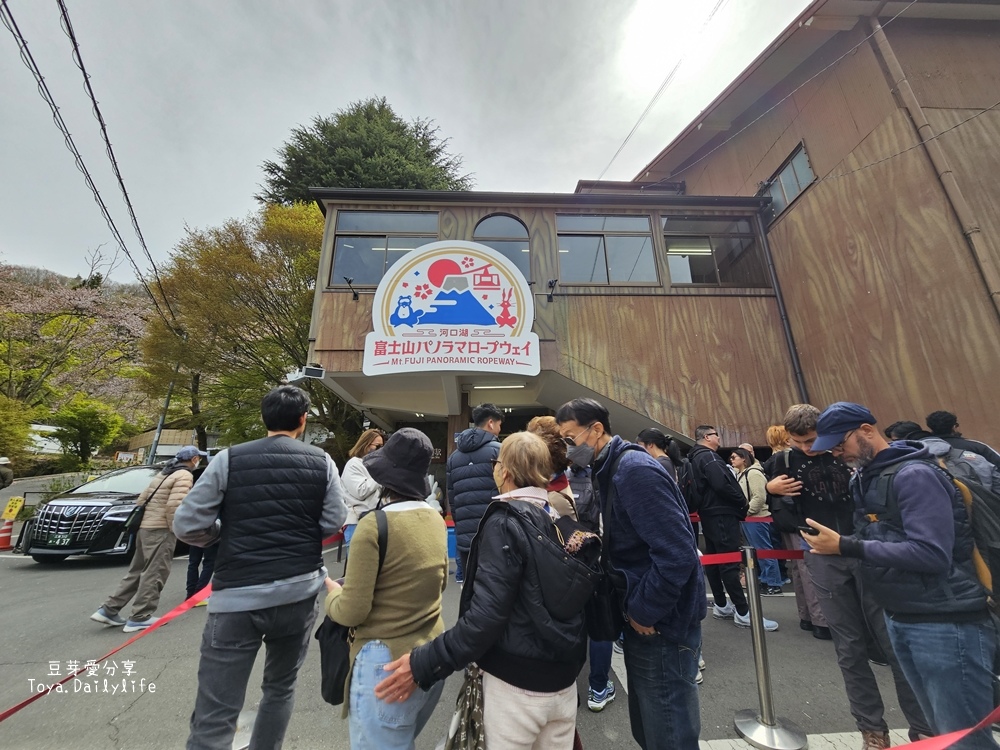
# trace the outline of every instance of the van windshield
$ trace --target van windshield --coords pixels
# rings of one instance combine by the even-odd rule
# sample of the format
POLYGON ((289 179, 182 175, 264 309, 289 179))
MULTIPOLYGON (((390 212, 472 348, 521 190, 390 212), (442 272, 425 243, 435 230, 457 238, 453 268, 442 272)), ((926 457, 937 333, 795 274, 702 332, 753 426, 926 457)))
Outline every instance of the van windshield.
POLYGON ((107 474, 71 490, 68 494, 76 494, 108 492, 127 494, 138 494, 147 487, 154 476, 160 471, 160 467, 140 467, 124 471, 107 474))

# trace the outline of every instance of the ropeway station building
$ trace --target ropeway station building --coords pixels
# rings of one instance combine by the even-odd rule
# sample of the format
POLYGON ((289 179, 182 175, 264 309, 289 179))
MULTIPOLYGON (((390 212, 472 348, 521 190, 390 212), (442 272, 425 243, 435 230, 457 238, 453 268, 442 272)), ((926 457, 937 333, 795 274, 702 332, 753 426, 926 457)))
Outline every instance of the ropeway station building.
POLYGON ((631 182, 582 182, 570 194, 315 189, 327 221, 313 311, 310 360, 324 369, 324 383, 378 425, 422 427, 444 453, 451 450, 450 436, 468 426, 470 406, 487 400, 505 408, 510 431, 576 396, 591 396, 609 405, 614 430, 631 440, 643 427, 656 426, 687 441, 698 423, 716 424, 726 445, 763 442, 763 433, 791 403, 807 400, 819 406, 842 399, 866 402, 884 424, 945 408, 958 414, 964 433, 997 444, 1000 438, 993 384, 1000 374, 1000 33, 1000 2, 816 0, 723 93, 631 182))

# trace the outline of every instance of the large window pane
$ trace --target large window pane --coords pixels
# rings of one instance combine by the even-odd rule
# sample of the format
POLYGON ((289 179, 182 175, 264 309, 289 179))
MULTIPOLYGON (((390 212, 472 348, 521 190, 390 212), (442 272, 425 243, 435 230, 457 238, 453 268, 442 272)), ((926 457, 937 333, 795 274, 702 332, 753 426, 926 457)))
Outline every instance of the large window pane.
POLYGON ((423 237, 389 237, 386 258, 385 271, 392 267, 399 259, 412 250, 430 242, 437 241, 433 238, 423 237))
POLYGON ((557 231, 607 231, 650 232, 650 225, 648 216, 598 215, 557 215, 557 231))
POLYGON ((476 227, 473 238, 485 237, 490 238, 528 238, 527 228, 518 220, 512 217, 504 215, 493 215, 482 220, 476 227))
POLYGON ((712 238, 715 256, 721 283, 746 287, 769 287, 763 264, 755 241, 749 238, 729 237, 727 238, 712 238))
POLYGON ((521 240, 488 240, 478 239, 475 241, 494 249, 514 264, 521 272, 529 282, 531 278, 529 243, 527 239, 521 240))
POLYGON ((337 231, 348 231, 388 233, 438 234, 438 214, 434 212, 355 211, 340 211, 337 217, 337 231))
POLYGON ((710 242, 707 237, 691 238, 675 238, 671 237, 667 239, 668 257, 668 266, 671 284, 717 284, 718 280, 716 276, 715 263, 710 242))
POLYGON ((608 283, 608 279, 603 244, 603 236, 572 236, 560 235, 558 239, 559 243, 559 280, 561 284, 580 283, 608 283))
POLYGON ((710 218, 672 217, 667 216, 662 218, 662 227, 665 232, 674 233, 709 234, 753 234, 753 230, 749 219, 710 218))
POLYGON ((610 235, 605 238, 610 283, 649 283, 658 281, 653 253, 651 237, 625 236, 610 235))
POLYGON ((794 171, 800 192, 813 182, 815 176, 809 164, 807 155, 804 149, 800 149, 791 160, 790 166, 794 171))
POLYGON ((338 237, 335 244, 333 271, 331 275, 331 285, 345 285, 344 277, 351 278, 353 285, 377 285, 384 273, 386 239, 382 237, 338 237))

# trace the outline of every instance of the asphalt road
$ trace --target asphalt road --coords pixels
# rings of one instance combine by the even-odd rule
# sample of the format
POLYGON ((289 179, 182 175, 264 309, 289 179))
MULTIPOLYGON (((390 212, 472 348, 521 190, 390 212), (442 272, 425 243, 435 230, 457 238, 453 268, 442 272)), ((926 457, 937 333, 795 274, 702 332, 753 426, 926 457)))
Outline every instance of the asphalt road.
MULTIPOLYGON (((201 607, 143 638, 109 660, 117 669, 113 676, 103 666, 95 679, 120 683, 128 664, 132 672, 124 693, 85 692, 95 678, 83 676, 78 685, 69 682, 67 692, 47 695, 0 724, 0 747, 10 750, 62 750, 66 748, 122 748, 152 750, 183 747, 195 693, 198 649, 207 611, 201 607)), ((88 619, 126 571, 120 563, 75 557, 58 566, 37 565, 29 558, 2 553, 0 557, 0 712, 30 696, 32 688, 52 681, 50 661, 65 675, 68 662, 97 659, 129 638, 118 629, 104 628, 88 619)), ((781 622, 781 629, 767 637, 776 713, 797 723, 807 734, 856 731, 847 706, 832 643, 819 641, 799 629, 792 595, 764 599, 765 614, 781 622)), ((737 711, 758 706, 749 631, 710 617, 704 621, 704 655, 707 665, 701 690, 702 740, 736 738, 732 720, 737 711)), ((324 704, 319 694, 318 650, 312 649, 300 674, 295 709, 284 747, 290 750, 338 750, 349 747, 347 725, 339 709, 324 704)), ((635 747, 629 728, 623 661, 616 655, 615 667, 619 699, 597 715, 581 707, 577 725, 588 749, 635 747)), ((448 682, 436 714, 417 742, 417 748, 433 748, 445 731, 461 680, 455 675, 448 682)), ((177 559, 161 600, 160 615, 183 601, 186 559, 177 559)), ((887 708, 889 727, 904 728, 888 669, 875 667, 887 708)), ((445 593, 445 620, 455 621, 459 587, 451 585, 445 593)), ((246 709, 251 712, 259 700, 260 658, 247 694, 246 709)), ((585 704, 587 668, 580 678, 580 694, 585 704)), ((339 571, 334 552, 326 554, 332 570, 339 571)))

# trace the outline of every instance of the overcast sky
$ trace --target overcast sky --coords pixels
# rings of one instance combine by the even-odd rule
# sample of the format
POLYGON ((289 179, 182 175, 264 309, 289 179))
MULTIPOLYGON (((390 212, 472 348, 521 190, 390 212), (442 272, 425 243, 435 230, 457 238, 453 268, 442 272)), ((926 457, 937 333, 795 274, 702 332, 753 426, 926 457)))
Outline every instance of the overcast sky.
MULTIPOLYGON (((272 158, 293 128, 368 96, 384 96, 402 118, 432 118, 482 190, 572 193, 578 179, 597 179, 678 59, 682 66, 656 105, 604 178, 631 180, 809 4, 809 0, 726 0, 708 25, 703 26, 717 0, 294 0, 65 0, 141 229, 157 264, 165 261, 187 227, 210 227, 255 210, 263 160, 272 158)), ((0 25, 0 137, 3 143, 0 188, 0 262, 46 268, 70 275, 86 272, 85 255, 103 244, 108 255, 116 245, 8 31, 0 25)), ((139 260, 141 252, 118 190, 54 0, 8 0, 8 5, 131 252, 139 260)), ((133 280, 124 262, 114 275, 120 282, 133 280)))

